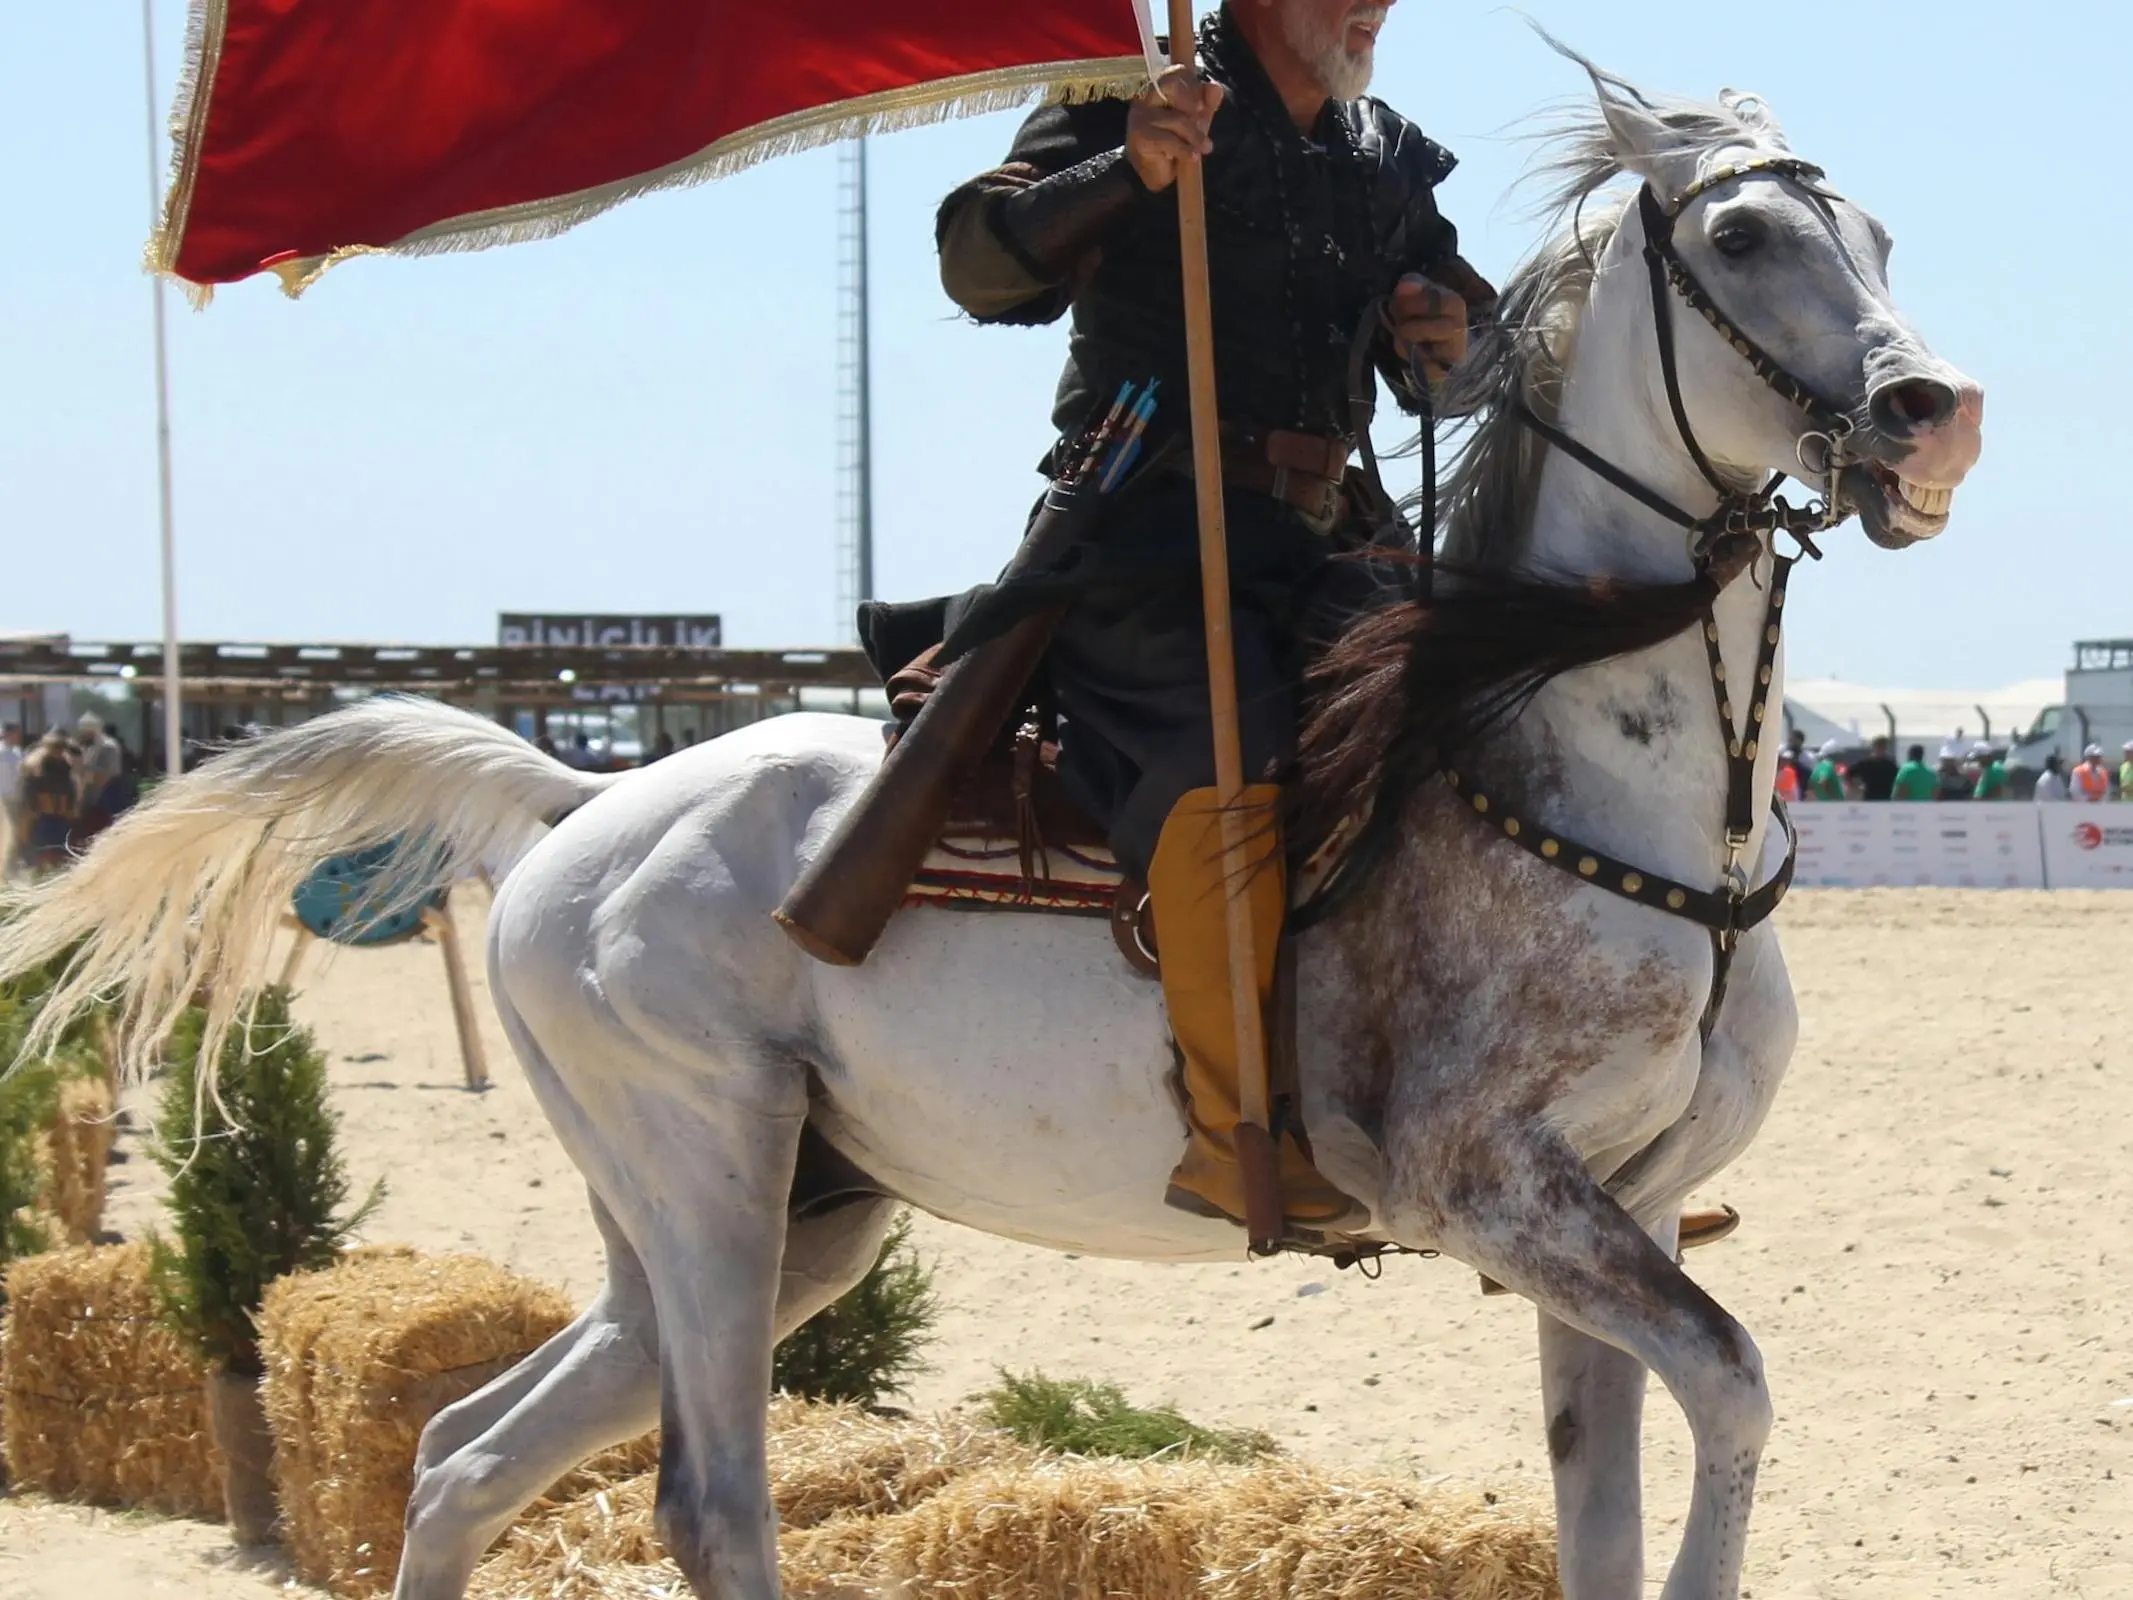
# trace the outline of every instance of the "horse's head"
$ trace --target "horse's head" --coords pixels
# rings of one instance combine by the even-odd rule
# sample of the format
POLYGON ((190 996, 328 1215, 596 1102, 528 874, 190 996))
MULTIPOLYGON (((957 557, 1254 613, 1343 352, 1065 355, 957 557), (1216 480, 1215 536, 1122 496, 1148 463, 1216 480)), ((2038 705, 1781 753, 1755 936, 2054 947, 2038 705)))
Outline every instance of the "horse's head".
MULTIPOLYGON (((1646 280, 1654 244, 1669 279, 1671 317, 1683 409, 1706 456, 1727 478, 1781 472, 1818 483, 1827 471, 1830 434, 1842 437, 1838 500, 1858 515, 1875 543, 1897 549, 1943 531, 1955 491, 1980 456, 1982 387, 1933 352, 1895 305, 1887 274, 1891 237, 1879 221, 1791 152, 1769 107, 1756 97, 1727 92, 1716 107, 1653 102, 1623 82, 1586 65, 1594 78, 1614 166, 1645 183, 1648 195, 1627 211, 1605 264, 1625 285, 1646 280)), ((1650 365, 1657 417, 1669 418, 1660 352, 1650 365)))

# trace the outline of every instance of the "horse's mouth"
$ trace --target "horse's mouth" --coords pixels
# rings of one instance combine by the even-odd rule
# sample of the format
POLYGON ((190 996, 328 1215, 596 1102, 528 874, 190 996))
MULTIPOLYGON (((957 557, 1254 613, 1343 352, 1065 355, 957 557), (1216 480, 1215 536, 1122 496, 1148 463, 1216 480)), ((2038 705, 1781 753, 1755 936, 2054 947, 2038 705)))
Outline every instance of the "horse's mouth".
POLYGON ((1870 461, 1846 469, 1843 479, 1844 496, 1858 512, 1869 539, 1885 548, 1900 549, 1938 535, 1947 527, 1955 489, 1915 483, 1879 461, 1870 461))

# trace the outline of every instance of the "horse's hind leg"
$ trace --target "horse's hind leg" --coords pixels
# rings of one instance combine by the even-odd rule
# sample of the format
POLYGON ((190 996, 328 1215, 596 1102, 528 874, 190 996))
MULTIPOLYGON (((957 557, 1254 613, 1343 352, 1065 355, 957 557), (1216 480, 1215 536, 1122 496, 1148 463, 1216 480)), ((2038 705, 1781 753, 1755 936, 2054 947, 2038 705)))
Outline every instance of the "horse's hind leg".
POLYGON ((437 1414, 425 1428, 418 1453, 394 1600, 459 1600, 481 1555, 528 1502, 590 1455, 648 1430, 658 1416, 658 1342, 650 1290, 637 1256, 596 1197, 592 1210, 609 1250, 607 1282, 587 1310, 525 1361, 484 1389, 437 1414))
POLYGON ((777 1593, 776 1520, 769 1493, 765 1432, 789 1196, 804 1115, 804 1077, 795 1069, 788 1078, 790 1108, 773 1110, 703 1093, 662 1098, 656 1122, 640 1120, 637 1159, 658 1178, 656 1202, 621 1214, 646 1262, 661 1331, 661 1455, 654 1523, 663 1543, 701 1600, 775 1600, 777 1593))
MULTIPOLYGON (((1487 1127, 1446 1116, 1446 1137, 1426 1138, 1410 1171, 1425 1175, 1414 1200, 1441 1219, 1440 1241, 1463 1260, 1524 1295, 1555 1320, 1636 1359, 1658 1376, 1686 1413, 1695 1443, 1695 1483, 1682 1545, 1661 1600, 1737 1600, 1756 1471, 1772 1420, 1760 1356, 1745 1330, 1682 1272, 1668 1253, 1595 1182, 1573 1150, 1547 1129, 1487 1127)), ((1625 1597, 1621 1530, 1608 1527, 1610 1506, 1602 1500, 1582 1507, 1583 1526, 1564 1547, 1563 1589, 1580 1600, 1625 1597), (1588 1555, 1604 1570, 1572 1571, 1571 1564, 1588 1555)), ((1625 1400, 1620 1366, 1596 1359, 1580 1379, 1575 1358, 1567 1365, 1569 1410, 1551 1414, 1550 1430, 1572 1444, 1588 1425, 1601 1425, 1597 1437, 1618 1434, 1625 1400), (1601 1407, 1601 1415, 1581 1418, 1575 1407, 1578 1397, 1601 1407)), ((1622 1516, 1629 1507, 1617 1500, 1611 1515, 1622 1516)))
MULTIPOLYGON (((593 1311, 603 1309, 597 1300, 579 1319, 488 1385, 438 1412, 423 1428, 416 1460, 416 1479, 483 1435, 526 1399, 571 1353, 577 1329, 593 1311)), ((605 1243, 610 1281, 618 1271, 625 1272, 644 1298, 644 1312, 649 1316, 649 1294, 643 1290, 643 1270, 597 1195, 587 1190, 592 1214, 605 1243)))
MULTIPOLYGON (((481 1391, 440 1412, 425 1428, 418 1453, 396 1600, 459 1600, 480 1556, 530 1500, 597 1450, 640 1434, 658 1418, 658 1344, 648 1283, 634 1253, 596 1197, 592 1209, 609 1249, 609 1285, 581 1317, 517 1367, 481 1391)), ((780 1276, 775 1326, 780 1339, 852 1288, 873 1264, 895 1206, 886 1200, 856 1203, 790 1227, 780 1276)))

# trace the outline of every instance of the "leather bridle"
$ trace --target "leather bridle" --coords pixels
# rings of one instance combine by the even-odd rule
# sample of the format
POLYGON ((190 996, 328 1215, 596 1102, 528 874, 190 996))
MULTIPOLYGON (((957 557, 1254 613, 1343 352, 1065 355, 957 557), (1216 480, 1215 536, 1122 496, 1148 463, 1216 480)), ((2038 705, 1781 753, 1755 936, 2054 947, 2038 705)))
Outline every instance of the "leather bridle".
POLYGON ((1676 431, 1698 470, 1720 498, 1715 510, 1699 519, 1541 417, 1521 398, 1514 403, 1515 415, 1532 432, 1616 488, 1690 534, 1692 558, 1702 567, 1709 542, 1723 532, 1766 534, 1783 531, 1800 540, 1805 552, 1820 558, 1809 539, 1845 519, 1838 495, 1840 473, 1852 461, 1849 444, 1856 427, 1845 409, 1827 401, 1774 358, 1727 317, 1679 254, 1673 238, 1679 218, 1693 201, 1716 188, 1752 175, 1767 174, 1795 181, 1823 199, 1830 196, 1814 182, 1824 176, 1823 169, 1792 157, 1768 157, 1715 168, 1667 205, 1647 182, 1637 195, 1662 376, 1676 431), (1697 439, 1681 391, 1672 304, 1674 295, 1696 310, 1770 388, 1803 413, 1813 427, 1801 435, 1797 448, 1802 472, 1824 480, 1821 501, 1795 507, 1776 497, 1788 474, 1775 473, 1759 489, 1743 490, 1720 474, 1697 439), (1807 459, 1811 446, 1820 446, 1820 463, 1807 459))
POLYGON ((1710 931, 1714 955, 1713 983, 1701 1023, 1706 1040, 1715 1025, 1740 937, 1773 914, 1793 879, 1799 840, 1784 807, 1772 793, 1768 805, 1787 837, 1786 859, 1769 883, 1751 891, 1748 855, 1757 809, 1755 777, 1782 628, 1782 608, 1791 571, 1801 555, 1821 559, 1812 537, 1844 520, 1838 482, 1851 457, 1852 419, 1773 358, 1726 317, 1674 247, 1674 227, 1690 202, 1717 187, 1760 172, 1791 180, 1826 198, 1815 184, 1823 169, 1792 157, 1772 157, 1720 167, 1701 177, 1668 206, 1647 182, 1638 195, 1662 375, 1675 427, 1693 462, 1720 497, 1709 516, 1697 517, 1536 414, 1522 399, 1513 403, 1521 424, 1600 478, 1687 532, 1690 558, 1700 576, 1738 563, 1740 543, 1786 532, 1800 545, 1800 555, 1772 554, 1773 568, 1745 724, 1735 724, 1734 697, 1720 649, 1714 602, 1700 617, 1727 760, 1723 880, 1716 889, 1699 888, 1646 872, 1506 811, 1487 791, 1453 768, 1441 774, 1476 817, 1531 854, 1597 887, 1662 912, 1696 922, 1710 931), (1675 294, 1703 316, 1769 387, 1802 412, 1812 427, 1798 441, 1802 471, 1824 480, 1820 501, 1793 506, 1776 495, 1787 474, 1775 474, 1758 489, 1744 491, 1721 476, 1696 438, 1681 392, 1672 305, 1675 294), (1810 446, 1820 444, 1821 461, 1809 461, 1810 446))

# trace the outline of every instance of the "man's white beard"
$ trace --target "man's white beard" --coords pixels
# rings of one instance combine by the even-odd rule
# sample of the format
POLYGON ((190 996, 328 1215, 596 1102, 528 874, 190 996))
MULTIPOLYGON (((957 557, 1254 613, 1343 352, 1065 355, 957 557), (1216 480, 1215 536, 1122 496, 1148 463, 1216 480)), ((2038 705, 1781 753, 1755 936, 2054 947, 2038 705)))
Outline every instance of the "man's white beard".
MULTIPOLYGON (((1319 86, 1334 100, 1355 100, 1366 91, 1372 78, 1374 65, 1374 45, 1354 54, 1345 47, 1349 24, 1356 16, 1354 12, 1339 19, 1330 36, 1314 32, 1310 19, 1294 6, 1282 5, 1279 10, 1284 41, 1310 67, 1319 86)), ((1371 20, 1371 10, 1361 13, 1363 20, 1371 20)), ((1372 7, 1380 21, 1384 11, 1372 7)))

